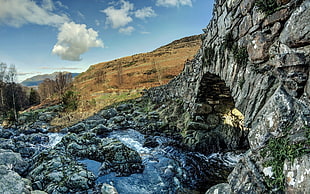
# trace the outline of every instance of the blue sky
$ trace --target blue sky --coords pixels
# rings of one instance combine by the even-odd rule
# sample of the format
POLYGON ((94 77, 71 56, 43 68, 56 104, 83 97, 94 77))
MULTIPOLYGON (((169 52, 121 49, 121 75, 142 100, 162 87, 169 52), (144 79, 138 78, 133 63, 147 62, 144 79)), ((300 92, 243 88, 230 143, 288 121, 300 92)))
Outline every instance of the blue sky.
POLYGON ((202 33, 202 28, 206 27, 212 17, 213 0, 0 0, 0 62, 15 65, 19 74, 18 81, 22 81, 26 78, 39 74, 50 73, 57 71, 83 72, 91 65, 101 62, 135 54, 151 51, 172 41, 183 37, 202 33))

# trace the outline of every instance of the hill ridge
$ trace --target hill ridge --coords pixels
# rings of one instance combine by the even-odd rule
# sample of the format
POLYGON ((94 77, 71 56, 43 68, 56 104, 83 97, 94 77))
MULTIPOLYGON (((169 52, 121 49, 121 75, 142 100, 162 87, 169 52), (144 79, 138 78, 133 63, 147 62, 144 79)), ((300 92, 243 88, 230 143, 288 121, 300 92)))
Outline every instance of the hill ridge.
MULTIPOLYGON (((55 72, 54 72, 50 74, 42 74, 36 75, 32 77, 28 78, 21 82, 22 85, 25 86, 32 87, 37 86, 47 78, 50 79, 55 79, 56 75, 61 71, 57 71, 55 72)), ((65 71, 63 72, 66 73, 71 73, 72 75, 72 77, 76 77, 79 73, 73 73, 65 71)))
POLYGON ((180 73, 183 69, 185 61, 192 59, 198 50, 201 44, 201 35, 192 35, 194 36, 185 37, 171 42, 152 51, 144 53, 141 53, 95 64, 90 66, 87 70, 75 78, 74 85, 80 93, 84 95, 84 98, 89 98, 98 97, 97 93, 106 93, 117 92, 125 90, 143 89, 161 85, 166 83, 171 79, 180 73))

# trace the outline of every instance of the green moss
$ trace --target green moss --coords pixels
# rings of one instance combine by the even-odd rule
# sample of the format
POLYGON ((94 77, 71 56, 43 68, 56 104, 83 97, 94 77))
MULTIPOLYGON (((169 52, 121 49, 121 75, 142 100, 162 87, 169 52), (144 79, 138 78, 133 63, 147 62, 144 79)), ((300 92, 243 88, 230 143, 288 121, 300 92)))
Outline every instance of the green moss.
POLYGON ((238 46, 234 45, 233 48, 232 53, 233 51, 234 57, 234 58, 237 63, 238 64, 243 67, 247 65, 249 55, 248 57, 248 54, 247 49, 244 47, 239 48, 238 46))
POLYGON ((268 177, 266 180, 267 186, 272 189, 276 188, 283 191, 285 188, 285 178, 283 172, 284 161, 287 159, 291 162, 293 162, 295 158, 300 157, 309 152, 309 140, 310 128, 303 128, 307 130, 306 133, 307 140, 296 143, 292 143, 287 136, 282 137, 278 138, 270 138, 265 148, 261 151, 261 155, 265 158, 271 158, 263 163, 263 167, 272 167, 273 177, 271 178, 268 177))
POLYGON ((277 0, 258 0, 255 5, 257 6, 259 11, 266 13, 268 15, 269 15, 273 13, 278 10, 279 7, 276 1, 277 0))
POLYGON ((234 60, 238 63, 237 64, 243 67, 247 65, 248 59, 249 56, 246 48, 244 47, 238 47, 238 46, 233 37, 233 36, 232 32, 229 32, 225 35, 223 44, 221 46, 221 50, 226 49, 231 52, 233 53, 234 60))

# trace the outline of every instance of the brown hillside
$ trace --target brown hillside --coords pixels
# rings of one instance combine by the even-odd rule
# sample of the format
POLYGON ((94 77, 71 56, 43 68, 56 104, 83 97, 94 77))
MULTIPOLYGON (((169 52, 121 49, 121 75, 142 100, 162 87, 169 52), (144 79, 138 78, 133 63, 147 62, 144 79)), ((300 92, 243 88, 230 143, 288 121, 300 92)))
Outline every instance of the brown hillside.
POLYGON ((186 37, 159 48, 151 52, 139 54, 93 65, 86 71, 74 78, 74 85, 80 96, 78 110, 73 112, 64 113, 60 116, 54 119, 51 124, 57 127, 62 128, 71 125, 92 115, 104 107, 112 104, 118 102, 139 97, 142 89, 158 86, 166 83, 181 72, 184 66, 185 61, 193 58, 201 44, 200 34, 195 36, 186 37))
POLYGON ((157 86, 166 83, 181 72, 184 66, 185 61, 193 58, 201 44, 201 39, 199 34, 194 36, 186 37, 175 41, 165 46, 163 46, 151 52, 138 54, 131 56, 121 58, 114 60, 93 65, 85 72, 75 78, 75 86, 84 99, 96 98, 108 93, 134 90, 135 89, 142 89, 157 86))

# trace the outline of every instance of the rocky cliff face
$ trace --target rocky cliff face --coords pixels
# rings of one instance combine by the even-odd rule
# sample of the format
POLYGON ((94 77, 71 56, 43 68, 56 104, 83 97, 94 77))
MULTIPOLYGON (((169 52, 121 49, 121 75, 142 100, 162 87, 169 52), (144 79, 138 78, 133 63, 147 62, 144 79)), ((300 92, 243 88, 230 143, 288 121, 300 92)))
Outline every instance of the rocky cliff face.
POLYGON ((167 85, 149 90, 147 94, 154 102, 161 103, 181 98, 181 111, 179 119, 182 124, 178 125, 183 131, 183 141, 194 148, 207 152, 219 150, 224 147, 232 149, 246 146, 246 141, 242 138, 246 136, 249 143, 249 149, 243 158, 228 178, 228 183, 219 185, 209 190, 209 194, 221 191, 239 193, 266 193, 271 192, 306 193, 310 187, 309 141, 310 135, 310 55, 310 0, 276 0, 272 1, 238 0, 216 0, 213 17, 204 32, 202 45, 194 60, 187 63, 182 73, 167 85), (240 125, 243 119, 238 110, 244 115, 244 123, 240 125), (218 146, 213 146, 216 141, 218 146))

